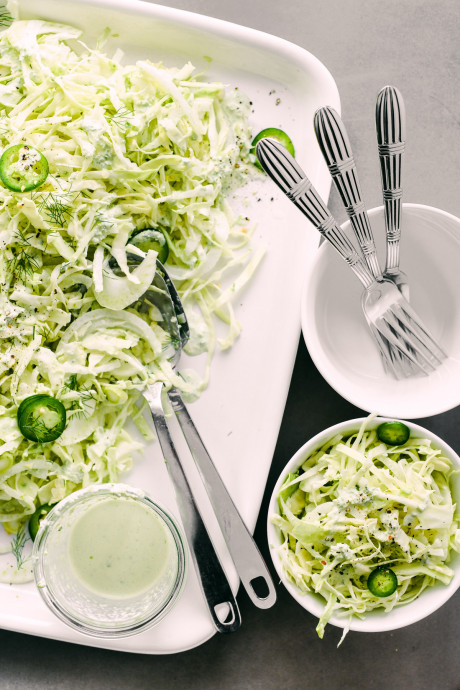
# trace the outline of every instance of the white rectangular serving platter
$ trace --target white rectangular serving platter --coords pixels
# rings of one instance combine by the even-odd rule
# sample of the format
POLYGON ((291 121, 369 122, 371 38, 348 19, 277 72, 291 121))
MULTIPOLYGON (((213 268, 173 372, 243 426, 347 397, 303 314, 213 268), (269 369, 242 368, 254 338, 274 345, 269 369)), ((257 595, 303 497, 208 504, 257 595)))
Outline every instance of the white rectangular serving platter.
MULTIPOLYGON (((232 202, 236 210, 249 217, 249 225, 256 225, 254 236, 256 246, 266 246, 266 255, 254 279, 237 300, 236 309, 243 331, 231 351, 215 353, 209 386, 198 401, 190 405, 190 411, 218 469, 249 529, 254 530, 284 409, 300 333, 300 290, 319 243, 319 235, 281 193, 260 173, 232 202)), ((326 104, 340 110, 337 88, 328 70, 306 50, 276 37, 216 19, 133 0, 20 0, 20 17, 45 19, 76 25, 84 31, 83 40, 92 47, 107 26, 116 34, 103 49, 109 54, 119 47, 124 50, 126 62, 147 58, 171 66, 180 66, 189 60, 210 80, 216 79, 247 94, 252 102, 251 124, 255 133, 268 126, 283 128, 294 141, 297 159, 325 200, 329 197, 330 177, 315 140, 312 123, 314 110, 326 104)), ((186 587, 174 610, 155 627, 135 636, 116 640, 93 638, 72 630, 55 618, 43 603, 33 583, 25 585, 0 585, 0 626, 10 630, 87 645, 146 654, 174 653, 198 646, 215 633, 191 564, 186 587)), ((124 481, 142 488, 179 518, 175 499, 157 443, 151 443, 124 481)), ((206 495, 197 481, 196 470, 175 427, 174 437, 192 475, 192 484, 206 505, 205 514, 235 592, 239 583, 230 558, 209 509, 206 495)))

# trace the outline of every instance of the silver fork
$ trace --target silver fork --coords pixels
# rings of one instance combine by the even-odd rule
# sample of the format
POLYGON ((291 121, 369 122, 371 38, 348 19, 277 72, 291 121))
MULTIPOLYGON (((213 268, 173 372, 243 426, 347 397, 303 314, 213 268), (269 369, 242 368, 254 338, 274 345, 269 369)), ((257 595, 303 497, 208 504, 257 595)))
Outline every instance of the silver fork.
POLYGON ((333 246, 350 267, 363 285, 362 307, 366 316, 372 324, 388 341, 395 348, 404 354, 426 374, 430 373, 447 357, 426 329, 413 309, 403 297, 393 282, 386 279, 379 281, 372 275, 363 259, 337 223, 297 162, 278 141, 266 138, 258 142, 256 149, 259 162, 270 177, 333 246))
POLYGON ((399 90, 392 86, 386 86, 378 92, 375 116, 384 206, 386 234, 386 264, 384 275, 395 283, 401 291, 404 297, 409 301, 409 286, 407 276, 399 268, 400 257, 401 219, 401 204, 402 190, 401 183, 402 155, 405 149, 406 129, 406 122, 404 101, 399 90))
MULTIPOLYGON (((344 205, 358 243, 370 271, 377 281, 382 280, 382 272, 380 267, 370 222, 362 197, 358 175, 350 142, 346 129, 338 113, 329 105, 316 111, 314 118, 314 128, 319 145, 334 182, 344 205)), ((398 379, 413 375, 415 366, 398 350, 394 349, 388 341, 368 320, 368 324, 379 348, 384 368, 398 379)))

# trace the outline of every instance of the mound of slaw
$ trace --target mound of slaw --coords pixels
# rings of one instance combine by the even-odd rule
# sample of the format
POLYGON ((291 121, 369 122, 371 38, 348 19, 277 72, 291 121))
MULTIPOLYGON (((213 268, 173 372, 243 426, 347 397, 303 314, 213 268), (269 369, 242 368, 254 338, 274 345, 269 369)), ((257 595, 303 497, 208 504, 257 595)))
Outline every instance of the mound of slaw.
POLYGON ((460 551, 460 516, 454 503, 450 484, 454 470, 451 461, 427 438, 410 437, 404 445, 390 446, 378 439, 376 429, 367 429, 371 416, 363 423, 358 431, 347 436, 337 435, 305 459, 297 470, 286 477, 278 493, 279 513, 272 516, 272 523, 279 529, 282 542, 276 549, 287 577, 303 593, 315 592, 324 598, 324 609, 317 626, 318 637, 323 637, 325 626, 332 615, 346 617, 350 623, 352 616, 362 617, 368 612, 382 607, 386 612, 413 601, 427 588, 437 583, 449 584, 454 574, 449 565, 453 552, 460 551), (397 575, 398 585, 394 593, 384 598, 373 595, 367 585, 368 575, 378 566, 387 566, 397 575))
POLYGON ((105 55, 102 41, 95 50, 86 47, 77 28, 38 20, 16 21, 0 35, 0 151, 23 142, 45 156, 50 167, 46 182, 30 193, 16 193, 0 183, 0 520, 8 533, 16 533, 39 505, 56 503, 71 492, 94 482, 117 481, 142 445, 126 431, 126 422, 133 419, 146 439, 152 438, 139 399, 146 382, 161 380, 193 398, 208 384, 209 364, 216 346, 229 348, 241 330, 232 303, 256 269, 263 252, 252 250, 247 219, 235 218, 226 199, 230 191, 245 182, 252 168, 250 152, 249 101, 238 89, 203 80, 191 64, 170 68, 144 60, 125 66, 121 50, 105 55), (165 355, 169 338, 161 326, 161 314, 154 308, 142 318, 128 307, 150 285, 155 271, 156 252, 133 249, 144 261, 130 273, 127 260, 132 232, 151 227, 160 228, 169 246, 167 269, 181 295, 191 325, 190 354, 206 353, 207 364, 204 376, 182 371, 180 376, 173 372, 165 355), (39 392, 58 398, 66 406, 68 423, 63 435, 53 443, 41 444, 25 440, 17 427, 16 414, 20 401, 39 392), (115 259, 125 276, 115 276, 109 269, 109 258, 115 259), (216 337, 215 316, 228 328, 221 339, 216 337))

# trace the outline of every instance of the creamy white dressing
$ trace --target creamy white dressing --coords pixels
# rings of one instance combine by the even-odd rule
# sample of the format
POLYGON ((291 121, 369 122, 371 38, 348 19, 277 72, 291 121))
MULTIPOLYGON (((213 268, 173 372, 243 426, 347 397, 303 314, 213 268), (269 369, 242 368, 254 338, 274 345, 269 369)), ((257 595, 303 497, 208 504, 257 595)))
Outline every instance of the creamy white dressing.
POLYGON ((11 166, 15 169, 22 172, 27 171, 36 163, 40 161, 40 153, 33 148, 27 146, 23 146, 18 152, 18 160, 11 166))

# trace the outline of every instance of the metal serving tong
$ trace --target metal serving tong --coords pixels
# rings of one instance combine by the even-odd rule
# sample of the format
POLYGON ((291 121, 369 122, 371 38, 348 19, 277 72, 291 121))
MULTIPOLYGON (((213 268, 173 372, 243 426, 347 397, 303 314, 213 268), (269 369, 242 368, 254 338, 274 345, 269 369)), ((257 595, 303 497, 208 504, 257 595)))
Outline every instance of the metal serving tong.
POLYGON ((237 631, 241 624, 241 617, 238 606, 219 558, 216 552, 194 497, 186 475, 169 431, 161 401, 162 382, 148 386, 143 394, 149 405, 157 434, 170 478, 173 484, 185 534, 188 542, 201 588, 215 627, 218 632, 224 633, 237 631), (222 606, 228 606, 230 617, 222 621, 219 617, 217 609, 222 606))
MULTIPOLYGON (((214 464, 179 392, 176 388, 170 388, 167 393, 186 441, 200 473, 220 527, 237 572, 250 599, 259 608, 270 608, 276 601, 276 591, 268 569, 251 534, 248 530, 214 464), (254 589, 257 582, 257 589, 266 589, 263 597, 254 589)), ((182 349, 188 341, 190 332, 185 312, 179 295, 165 268, 159 263, 158 271, 164 280, 169 293, 174 313, 166 317, 169 323, 168 327, 173 336, 177 354, 176 366, 182 349), (175 332, 177 323, 177 335, 175 332)))
POLYGON ((256 149, 259 161, 266 172, 288 197, 334 247, 350 267, 363 285, 362 306, 367 320, 392 347, 404 355, 424 373, 429 374, 441 363, 446 356, 429 333, 416 313, 392 281, 375 277, 370 271, 366 262, 337 223, 298 163, 280 143, 273 139, 265 138, 258 142, 256 149))
MULTIPOLYGON (((173 483, 180 513, 200 584, 214 625, 219 632, 233 632, 241 626, 241 618, 238 606, 195 499, 170 433, 162 403, 163 382, 157 382, 147 387, 144 396, 149 405, 168 472, 173 483), (229 614, 224 622, 219 618, 217 608, 226 605, 229 614)), ((178 391, 172 388, 168 393, 187 442, 204 481, 214 510, 239 576, 252 601, 260 608, 268 608, 276 602, 276 591, 266 565, 254 541, 237 510, 195 427, 178 391), (263 581, 268 594, 260 597, 254 589, 254 580, 263 581)), ((163 326, 170 335, 172 352, 171 359, 173 367, 177 365, 183 345, 188 339, 188 325, 179 296, 163 265, 157 260, 157 270, 151 286, 134 306, 139 312, 146 311, 153 304, 159 309, 164 319, 163 326)), ((128 253, 128 264, 136 265, 143 259, 128 253)))
MULTIPOLYGON (((195 499, 186 474, 172 439, 162 404, 163 381, 147 385, 143 394, 150 408, 157 435, 165 461, 167 470, 173 485, 180 514, 199 582, 215 628, 219 633, 235 632, 242 624, 239 609, 221 562, 213 544, 195 499), (221 620, 224 610, 226 614, 225 620, 221 620)), ((134 306, 141 312, 148 309, 153 304, 159 308, 163 314, 173 311, 168 290, 162 277, 157 270, 151 286, 134 306)), ((128 264, 137 264, 140 259, 128 254, 128 264)), ((158 269, 162 267, 158 261, 158 269)))

